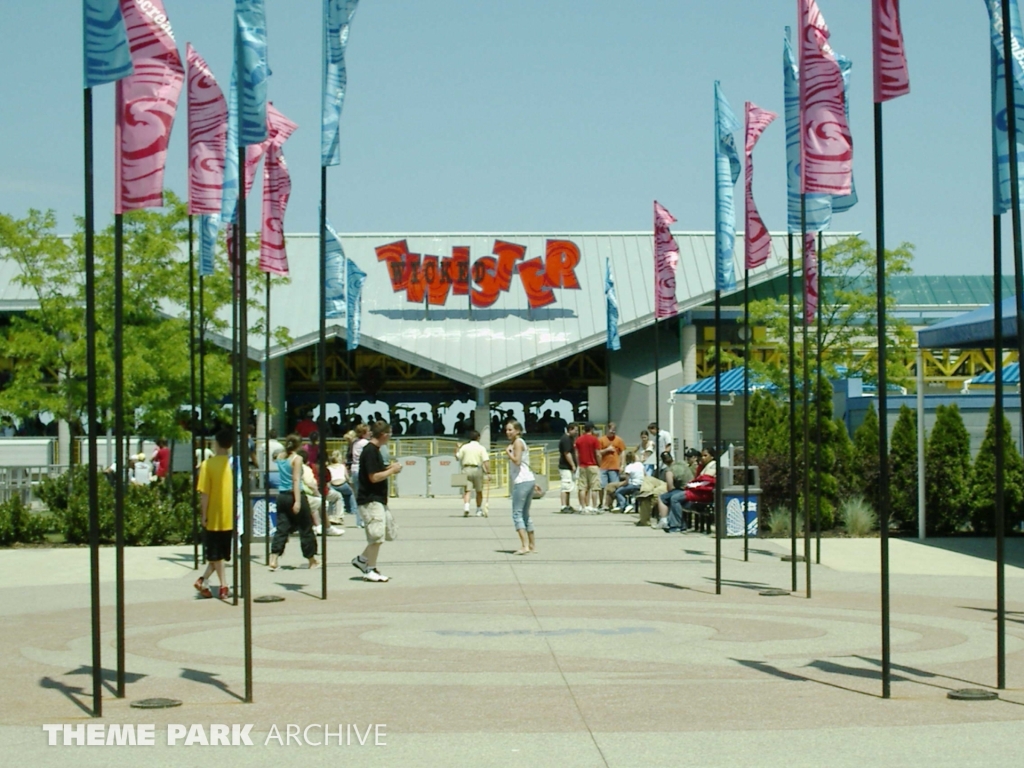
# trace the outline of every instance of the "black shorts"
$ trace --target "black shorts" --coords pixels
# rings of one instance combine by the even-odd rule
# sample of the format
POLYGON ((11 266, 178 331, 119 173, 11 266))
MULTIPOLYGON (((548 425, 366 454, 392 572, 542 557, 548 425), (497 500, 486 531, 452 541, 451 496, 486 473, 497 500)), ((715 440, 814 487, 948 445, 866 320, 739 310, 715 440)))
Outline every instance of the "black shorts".
POLYGON ((221 560, 230 562, 234 535, 234 531, 230 530, 226 531, 214 531, 204 530, 204 557, 209 562, 221 561, 221 560))

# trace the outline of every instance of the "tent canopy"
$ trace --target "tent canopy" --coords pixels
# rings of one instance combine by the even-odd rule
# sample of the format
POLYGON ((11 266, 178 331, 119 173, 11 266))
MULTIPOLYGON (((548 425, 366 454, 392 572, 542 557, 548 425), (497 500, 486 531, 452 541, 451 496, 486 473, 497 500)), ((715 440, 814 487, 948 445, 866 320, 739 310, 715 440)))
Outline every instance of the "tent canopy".
MULTIPOLYGON (((1015 362, 1003 367, 1003 380, 1005 384, 1015 385, 1020 383, 1020 368, 1019 363, 1015 362)), ((995 385, 995 371, 990 371, 979 375, 971 379, 967 384, 974 385, 995 385)))
MULTIPOLYGON (((918 332, 918 343, 920 348, 928 349, 943 348, 987 348, 993 346, 995 324, 994 319, 995 304, 992 304, 936 324, 918 332)), ((1017 344, 1016 297, 1012 296, 1003 300, 1000 313, 1004 346, 1009 347, 1017 344)))
MULTIPOLYGON (((721 394, 726 395, 742 395, 744 391, 744 366, 740 366, 718 374, 721 378, 721 394)), ((715 377, 711 376, 675 390, 673 394, 706 395, 715 395, 715 377)), ((751 371, 750 378, 750 393, 762 389, 775 389, 772 385, 760 376, 751 371)))

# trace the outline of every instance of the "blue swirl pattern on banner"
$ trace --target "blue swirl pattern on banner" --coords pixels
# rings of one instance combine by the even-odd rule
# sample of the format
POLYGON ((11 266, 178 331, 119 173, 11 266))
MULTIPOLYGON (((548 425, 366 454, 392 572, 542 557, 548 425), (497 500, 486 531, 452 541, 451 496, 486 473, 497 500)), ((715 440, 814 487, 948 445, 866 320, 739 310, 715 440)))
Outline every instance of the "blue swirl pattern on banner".
POLYGON ((126 28, 118 0, 83 0, 83 27, 84 81, 86 89, 119 80, 132 74, 134 70, 129 47, 126 28))
POLYGON ((358 0, 324 0, 324 45, 321 147, 321 166, 340 165, 340 118, 347 87, 347 75, 345 56, 351 20, 358 4, 358 0))
POLYGON ((199 275, 204 277, 213 275, 215 270, 215 254, 217 238, 220 227, 220 214, 200 215, 199 220, 200 246, 199 275))
MULTIPOLYGON (((840 67, 844 85, 844 110, 848 126, 850 123, 850 107, 849 96, 850 78, 852 70, 852 61, 844 56, 837 54, 837 61, 840 67)), ((842 213, 847 211, 857 204, 858 200, 853 172, 851 170, 851 193, 847 195, 832 197, 831 206, 833 213, 842 213)))
POLYGON ((614 351, 619 350, 621 346, 618 325, 620 313, 611 268, 610 259, 606 259, 605 280, 605 289, 607 316, 607 349, 614 351))
POLYGON ((716 142, 715 146, 716 204, 715 242, 716 250, 716 290, 725 292, 735 290, 736 286, 734 259, 735 229, 734 186, 740 175, 741 165, 734 134, 741 127, 721 89, 720 83, 715 81, 715 120, 716 142))
POLYGON ((347 348, 351 350, 359 347, 361 320, 361 301, 362 289, 367 277, 366 273, 362 270, 350 259, 346 259, 347 315, 347 348))
POLYGON ((228 105, 228 122, 224 172, 222 188, 221 219, 224 223, 229 225, 236 222, 237 207, 240 188, 239 181, 238 131, 237 110, 238 97, 236 82, 236 70, 233 68, 229 90, 228 105))
MULTIPOLYGON (((985 0, 990 17, 993 115, 992 121, 993 143, 993 209, 996 216, 1011 210, 1012 205, 1010 174, 1009 141, 1007 127, 1007 114, 1002 15, 1001 0, 985 0)), ((1017 0, 1010 0, 1010 11, 1013 57, 1014 92, 1018 159, 1024 156, 1024 70, 1020 57, 1024 56, 1024 44, 1017 0)), ((1022 200, 1024 198, 1024 175, 1019 180, 1022 200)))
POLYGON ((326 308, 325 313, 326 318, 339 318, 344 317, 346 312, 345 265, 346 259, 339 236, 328 221, 326 224, 327 234, 325 245, 326 260, 325 283, 324 287, 326 308))
POLYGON ((267 137, 267 91, 268 79, 271 73, 268 65, 265 15, 263 0, 236 0, 236 45, 241 46, 242 71, 239 75, 239 89, 238 98, 239 112, 238 147, 262 143, 267 137))

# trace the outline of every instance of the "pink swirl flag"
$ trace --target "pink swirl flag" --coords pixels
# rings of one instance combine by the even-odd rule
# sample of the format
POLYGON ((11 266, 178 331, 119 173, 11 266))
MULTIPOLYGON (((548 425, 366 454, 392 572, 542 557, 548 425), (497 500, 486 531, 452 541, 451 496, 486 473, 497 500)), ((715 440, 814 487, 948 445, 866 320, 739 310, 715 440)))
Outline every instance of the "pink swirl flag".
POLYGON ((800 81, 800 103, 801 193, 821 193, 837 196, 850 195, 852 186, 852 163, 853 153, 852 138, 845 112, 845 101, 842 73, 835 55, 828 42, 829 32, 815 0, 798 0, 800 12, 800 81))
POLYGON ((910 92, 909 75, 900 20, 899 0, 872 0, 874 79, 874 102, 881 103, 905 95, 910 92))
POLYGON ((656 319, 678 315, 678 306, 676 298, 676 271, 679 259, 678 246, 668 226, 677 221, 668 210, 655 201, 654 206, 655 268, 655 315, 656 319))
POLYGON ((819 294, 819 282, 817 258, 815 241, 816 233, 812 232, 805 232, 803 255, 804 263, 804 315, 805 325, 813 325, 817 313, 819 294))
POLYGON ((767 261, 771 250, 771 238, 757 210, 753 197, 753 175, 752 152, 763 131, 777 118, 778 114, 760 108, 748 101, 745 105, 745 158, 746 162, 745 175, 745 230, 744 243, 746 268, 751 269, 761 266, 767 261))
POLYGON ((115 212, 163 206, 163 178, 169 139, 184 78, 184 72, 169 20, 164 12, 162 0, 121 0, 121 7, 127 31, 134 73, 116 83, 115 150, 115 212))
POLYGON ((191 44, 187 44, 186 53, 188 80, 189 187, 189 214, 220 214, 225 157, 228 113, 226 100, 205 60, 195 50, 191 44))
POLYGON ((296 124, 287 118, 268 102, 267 111, 268 139, 263 143, 265 150, 261 244, 259 267, 262 271, 280 275, 288 275, 289 271, 284 236, 284 218, 291 190, 290 176, 281 147, 297 128, 296 124))

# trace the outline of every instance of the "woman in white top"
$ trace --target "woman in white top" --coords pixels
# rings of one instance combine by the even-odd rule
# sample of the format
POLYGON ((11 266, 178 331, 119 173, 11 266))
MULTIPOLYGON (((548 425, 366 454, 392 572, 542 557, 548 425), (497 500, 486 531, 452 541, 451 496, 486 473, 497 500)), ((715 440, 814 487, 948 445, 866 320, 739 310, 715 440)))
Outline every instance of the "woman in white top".
POLYGON ((509 441, 506 451, 510 461, 509 472, 512 483, 512 509, 513 521, 522 546, 513 554, 522 555, 535 551, 534 529, 529 513, 536 478, 529 467, 527 446, 521 437, 523 427, 515 420, 507 422, 505 433, 509 441))
POLYGON ((657 463, 657 458, 655 442, 651 437, 647 430, 642 430, 640 434, 640 442, 635 452, 638 460, 643 464, 646 476, 653 476, 657 463))

